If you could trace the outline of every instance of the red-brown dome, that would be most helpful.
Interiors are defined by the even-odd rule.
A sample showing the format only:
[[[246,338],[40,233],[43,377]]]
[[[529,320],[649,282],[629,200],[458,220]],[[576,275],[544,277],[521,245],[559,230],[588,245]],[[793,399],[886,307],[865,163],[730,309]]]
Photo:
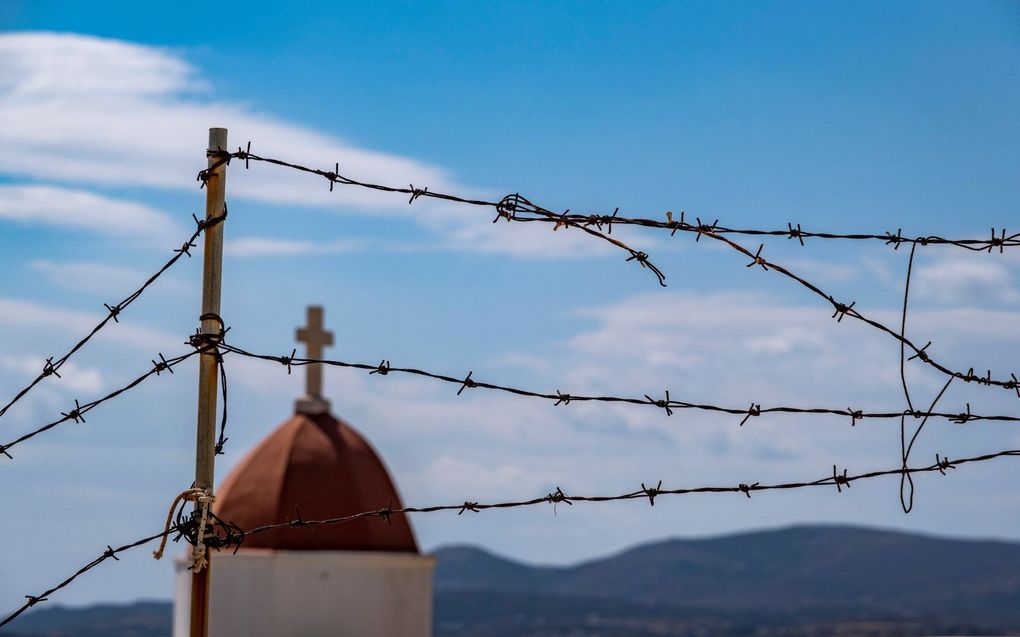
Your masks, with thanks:
[[[403,505],[383,463],[365,439],[351,427],[328,414],[316,415],[297,414],[277,429],[245,457],[226,479],[217,493],[215,510],[220,517],[246,530],[269,523],[283,523],[294,519],[297,510],[304,520],[331,518],[388,507],[397,508]],[[393,515],[389,526],[384,518],[364,518],[336,525],[326,525],[309,528],[284,528],[245,538],[243,547],[284,550],[327,550],[419,552],[414,535],[406,516]]]

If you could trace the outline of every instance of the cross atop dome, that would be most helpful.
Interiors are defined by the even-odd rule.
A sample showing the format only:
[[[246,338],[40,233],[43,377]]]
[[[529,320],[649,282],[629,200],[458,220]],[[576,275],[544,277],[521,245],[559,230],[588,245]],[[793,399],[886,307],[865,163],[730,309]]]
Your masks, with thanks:
[[[375,637],[432,637],[432,574],[436,557],[421,554],[408,515],[364,516],[364,511],[403,510],[401,496],[381,457],[355,428],[333,415],[323,393],[323,363],[308,363],[306,367],[306,394],[296,401],[296,412],[246,454],[217,488],[216,514],[243,529],[275,524],[264,533],[247,536],[236,552],[224,551],[216,556],[216,575],[212,580],[208,635],[254,635],[261,637],[364,635]],[[307,323],[296,330],[296,339],[305,346],[304,359],[324,360],[324,348],[333,344],[333,335],[323,326],[323,307],[307,307]],[[176,589],[173,637],[188,637],[192,574],[190,558],[176,560]],[[350,517],[345,524],[317,526],[313,533],[293,521]]]
[[[322,359],[325,347],[333,345],[333,333],[324,329],[324,309],[320,306],[307,306],[307,326],[296,329],[296,340],[306,345],[306,351],[305,358],[314,359]],[[322,363],[313,363],[305,366],[306,374],[306,393],[296,401],[295,408],[297,413],[313,415],[327,413],[331,410],[329,402],[322,394],[322,383],[323,375]]]

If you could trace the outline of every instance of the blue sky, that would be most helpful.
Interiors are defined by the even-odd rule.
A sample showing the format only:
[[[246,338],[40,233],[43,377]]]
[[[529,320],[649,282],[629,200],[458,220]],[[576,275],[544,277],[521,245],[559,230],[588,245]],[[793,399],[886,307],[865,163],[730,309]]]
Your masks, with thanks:
[[[1016,220],[1020,15],[1016,3],[607,3],[311,5],[188,8],[8,1],[0,10],[0,341],[0,394],[16,392],[44,357],[61,352],[181,243],[204,200],[195,183],[209,126],[229,127],[232,146],[252,141],[255,152],[328,167],[336,161],[353,177],[494,197],[518,191],[548,208],[661,217],[670,209],[736,226],[785,227],[788,220],[812,229],[978,236]],[[836,324],[824,304],[778,277],[746,268],[742,257],[688,237],[622,232],[666,271],[669,288],[580,233],[490,222],[489,212],[341,189],[331,194],[319,180],[262,165],[245,171],[230,167],[223,312],[238,346],[287,354],[307,303],[323,304],[337,343],[330,355],[375,364],[379,359],[547,390],[682,396],[717,402],[902,409],[897,350],[888,338],[846,321]],[[764,418],[738,429],[737,419],[629,408],[562,407],[409,380],[328,370],[327,385],[335,410],[367,435],[387,460],[406,501],[414,504],[541,495],[559,486],[568,492],[619,492],[659,479],[674,486],[822,477],[837,463],[853,472],[897,466],[899,430],[889,421],[850,424],[839,418]],[[86,424],[63,427],[30,441],[1,467],[6,512],[0,532],[1,595],[8,605],[60,578],[103,548],[157,530],[170,500],[192,480],[195,377],[189,369],[92,411]],[[413,519],[423,547],[468,541],[528,561],[568,563],[655,538],[699,535],[801,522],[850,522],[957,535],[1020,538],[1017,491],[1004,483],[1016,470],[1005,462],[919,479],[916,511],[900,513],[895,481],[865,483],[851,491],[665,500],[652,509],[634,504]],[[931,247],[919,250],[909,333],[956,367],[1013,371],[1020,342],[1016,257]],[[80,354],[62,381],[48,382],[0,421],[4,441],[140,374],[157,351],[179,353],[198,313],[199,260],[183,261]],[[907,255],[882,245],[769,240],[765,253],[889,323],[897,321]],[[301,380],[273,365],[231,360],[230,442],[219,476],[289,414]],[[142,550],[65,591],[59,600],[70,603],[170,596],[170,567]],[[924,433],[917,457],[958,456],[1018,446],[1020,438],[1012,425],[936,423]],[[956,387],[945,396],[945,408],[1015,414],[1016,400],[985,388]],[[938,388],[939,378],[912,366],[911,385],[922,397]]]

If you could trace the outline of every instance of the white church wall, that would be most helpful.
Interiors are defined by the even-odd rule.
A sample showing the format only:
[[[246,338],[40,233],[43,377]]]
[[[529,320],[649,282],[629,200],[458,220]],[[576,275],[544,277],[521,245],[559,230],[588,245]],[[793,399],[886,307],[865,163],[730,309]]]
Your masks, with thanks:
[[[406,553],[331,551],[289,551],[245,550],[236,554],[218,553],[214,555],[211,588],[210,637],[278,637],[299,635],[305,637],[430,637],[432,630],[432,575],[435,557]],[[173,637],[187,637],[191,574],[188,561],[178,560],[176,564],[176,591]]]

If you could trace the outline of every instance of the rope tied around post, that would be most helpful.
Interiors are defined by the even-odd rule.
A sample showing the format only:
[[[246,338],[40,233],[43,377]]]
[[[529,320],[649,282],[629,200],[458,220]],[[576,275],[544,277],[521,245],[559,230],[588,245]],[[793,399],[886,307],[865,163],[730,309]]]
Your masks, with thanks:
[[[161,559],[165,551],[168,537],[171,531],[174,512],[180,503],[188,501],[195,502],[199,509],[199,519],[198,528],[192,551],[192,571],[198,573],[208,564],[206,556],[207,550],[205,543],[205,533],[210,513],[210,505],[216,500],[209,489],[201,489],[193,487],[182,492],[175,497],[169,509],[159,548],[153,552],[153,557],[157,560]]]

